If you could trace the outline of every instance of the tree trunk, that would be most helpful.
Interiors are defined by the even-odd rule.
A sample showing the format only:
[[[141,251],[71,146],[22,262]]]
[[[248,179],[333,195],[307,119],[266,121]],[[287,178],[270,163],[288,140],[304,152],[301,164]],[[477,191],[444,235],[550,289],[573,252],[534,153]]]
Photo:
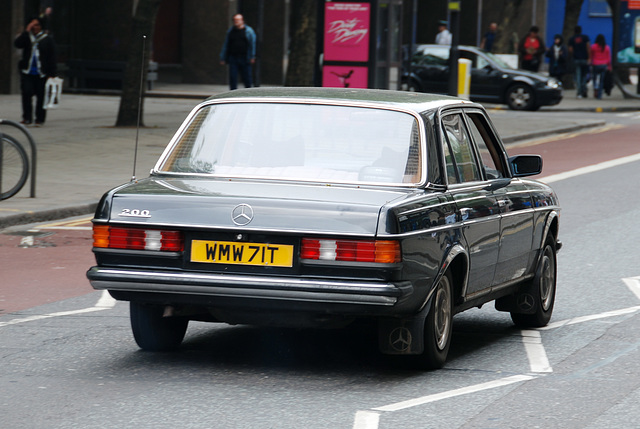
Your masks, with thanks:
[[[513,0],[504,2],[504,7],[501,20],[499,26],[499,36],[496,38],[494,51],[503,54],[517,54],[517,47],[520,39],[529,28],[523,29],[517,20],[517,17],[521,15],[521,9],[523,5],[523,0]]]
[[[133,18],[127,61],[124,73],[122,87],[122,92],[117,120],[115,127],[136,126],[138,122],[138,107],[140,110],[140,126],[144,126],[143,117],[143,104],[140,98],[141,90],[143,98],[146,84],[146,74],[151,52],[151,44],[156,16],[162,0],[139,0]],[[141,75],[144,71],[141,89]]]
[[[566,0],[565,7],[565,13],[562,33],[564,40],[565,45],[568,42],[569,38],[573,36],[575,27],[578,25],[579,18],[581,11],[583,0]]]
[[[317,8],[316,0],[297,0],[291,3],[291,12],[292,32],[289,62],[286,75],[285,86],[314,86],[313,78],[315,62],[316,46]]]

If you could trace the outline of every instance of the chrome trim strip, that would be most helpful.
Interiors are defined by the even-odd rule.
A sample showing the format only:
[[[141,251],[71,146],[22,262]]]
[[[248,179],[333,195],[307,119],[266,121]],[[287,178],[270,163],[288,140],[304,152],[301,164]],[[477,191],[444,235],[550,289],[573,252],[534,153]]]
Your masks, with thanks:
[[[167,251],[147,250],[133,250],[127,249],[111,248],[93,247],[92,250],[94,253],[113,254],[117,255],[140,256],[149,256],[163,258],[180,258],[183,256],[183,252],[171,252]]]
[[[410,288],[409,281],[398,285],[390,283],[376,283],[323,280],[314,281],[295,278],[260,277],[252,276],[197,273],[164,273],[136,270],[92,267],[87,274],[93,289],[135,292],[179,293],[179,294],[249,298],[359,304],[382,306],[394,306],[403,293],[400,287]]]
[[[501,214],[503,218],[511,217],[526,214],[532,214],[536,211],[534,209],[528,208],[530,209],[516,210],[505,212]]]
[[[372,238],[376,237],[375,232],[368,233],[360,232],[349,233],[338,231],[329,231],[286,229],[279,227],[277,229],[254,227],[247,225],[243,227],[228,225],[217,226],[213,225],[173,223],[153,223],[147,222],[139,224],[116,219],[108,221],[101,221],[101,223],[110,224],[120,224],[151,227],[159,227],[177,229],[196,229],[199,231],[209,231],[213,232],[228,231],[252,233],[301,234],[317,237],[335,236],[338,237],[353,237]]]

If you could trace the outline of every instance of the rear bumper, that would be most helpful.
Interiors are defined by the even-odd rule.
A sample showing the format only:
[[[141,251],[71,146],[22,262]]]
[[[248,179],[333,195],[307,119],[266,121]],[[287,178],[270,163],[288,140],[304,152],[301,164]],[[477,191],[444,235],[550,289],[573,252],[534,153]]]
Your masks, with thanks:
[[[108,290],[122,296],[129,294],[147,294],[173,296],[180,296],[180,301],[203,305],[203,297],[224,299],[230,298],[236,301],[278,301],[286,307],[290,305],[292,310],[297,309],[296,303],[308,303],[319,309],[336,309],[342,306],[367,307],[375,312],[375,307],[381,310],[394,308],[413,294],[413,287],[410,281],[394,283],[380,282],[271,277],[183,272],[163,272],[122,268],[92,267],[86,274],[93,288],[99,290]],[[215,302],[208,299],[204,301]]]

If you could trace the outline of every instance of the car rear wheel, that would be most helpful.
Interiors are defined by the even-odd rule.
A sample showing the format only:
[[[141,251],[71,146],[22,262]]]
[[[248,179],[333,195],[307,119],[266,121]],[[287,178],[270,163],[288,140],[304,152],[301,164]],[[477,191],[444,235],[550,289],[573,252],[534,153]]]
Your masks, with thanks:
[[[550,320],[555,302],[556,286],[556,257],[555,246],[551,240],[547,240],[543,252],[536,274],[529,288],[518,295],[517,300],[529,300],[535,308],[535,312],[531,314],[525,314],[512,312],[511,317],[514,323],[521,327],[529,328],[546,326]]]
[[[130,305],[130,318],[133,334],[136,342],[141,349],[151,351],[165,351],[177,348],[181,343],[184,337],[189,321],[185,318],[172,316],[164,317],[164,307],[131,302]]]
[[[422,367],[426,369],[437,369],[442,367],[446,360],[451,342],[452,330],[453,307],[452,280],[451,274],[447,271],[440,279],[437,286],[432,299],[431,307],[425,321],[424,340],[424,351],[422,356],[420,356]]]
[[[523,84],[515,84],[508,89],[507,94],[507,103],[510,108],[514,110],[535,110],[535,95],[532,88],[530,86]]]

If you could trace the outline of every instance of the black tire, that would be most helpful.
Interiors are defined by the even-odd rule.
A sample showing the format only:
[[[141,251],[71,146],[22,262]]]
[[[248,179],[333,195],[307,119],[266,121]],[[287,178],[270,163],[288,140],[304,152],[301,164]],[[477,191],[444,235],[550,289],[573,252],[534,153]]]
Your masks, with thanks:
[[[517,299],[531,299],[535,308],[535,312],[531,314],[511,313],[511,317],[513,321],[517,326],[527,328],[533,328],[546,326],[549,322],[551,318],[555,302],[557,270],[555,245],[551,240],[547,240],[534,278],[529,287],[520,294]]]
[[[528,85],[524,84],[514,84],[507,90],[506,101],[510,109],[517,110],[536,110],[535,108],[536,104],[535,95],[532,88]]]
[[[18,193],[22,188],[26,182],[29,170],[29,160],[26,152],[20,143],[11,136],[4,134],[0,143],[0,200],[8,199]]]
[[[419,357],[421,362],[421,367],[425,369],[437,369],[442,367],[446,361],[451,342],[453,318],[453,285],[451,273],[447,271],[439,281],[433,296],[430,309],[425,321],[424,340],[424,350],[423,355]]]
[[[176,349],[181,343],[185,335],[188,325],[189,320],[185,318],[172,316],[168,317],[163,317],[164,308],[160,306],[147,305],[139,303],[130,302],[130,318],[133,334],[136,342],[141,349],[149,351],[166,351]]]

